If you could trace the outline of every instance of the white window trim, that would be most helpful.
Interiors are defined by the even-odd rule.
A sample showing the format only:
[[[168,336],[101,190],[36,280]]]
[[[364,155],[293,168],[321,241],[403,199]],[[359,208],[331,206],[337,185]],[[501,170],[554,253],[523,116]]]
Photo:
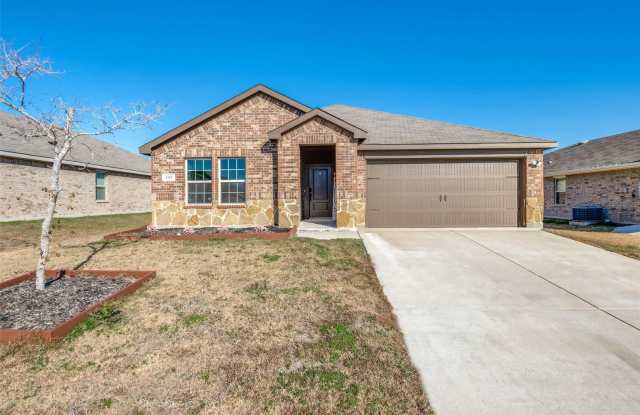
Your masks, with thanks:
[[[212,183],[213,178],[210,180],[196,180],[190,181],[188,178],[188,160],[211,160],[212,164],[214,161],[210,158],[200,158],[197,157],[193,158],[185,158],[184,163],[184,201],[185,205],[192,206],[212,206],[214,198],[212,197],[212,203],[189,203],[188,198],[188,183]],[[213,191],[213,184],[212,186],[212,193]],[[213,167],[212,172],[213,174]]]
[[[567,180],[565,176],[561,176],[563,177],[554,177],[553,179],[554,191],[553,195],[554,199],[554,205],[558,206],[562,206],[566,205],[566,196],[567,190],[566,188],[567,184]],[[565,183],[565,191],[563,192],[558,192],[557,187],[558,189],[557,182],[564,179]],[[558,196],[557,198],[558,193],[564,193],[565,195],[565,202],[563,203],[558,203]]]
[[[217,160],[218,164],[218,174],[217,178],[218,184],[218,204],[221,206],[239,206],[246,205],[246,175],[247,169],[246,158],[242,157],[224,157]],[[222,164],[221,161],[227,159],[225,160],[234,159],[241,159],[245,160],[245,179],[241,180],[236,179],[234,180],[221,180],[221,168]],[[245,202],[223,203],[221,199],[222,195],[221,186],[223,182],[228,183],[236,182],[237,183],[245,183]]]
[[[109,201],[108,181],[109,176],[108,172],[101,170],[96,170],[95,172],[94,183],[94,197],[96,202],[99,203],[108,203]],[[97,184],[97,177],[98,173],[100,173],[104,174],[104,186],[104,193],[105,197],[101,200],[97,199],[96,195],[96,191],[99,186]]]

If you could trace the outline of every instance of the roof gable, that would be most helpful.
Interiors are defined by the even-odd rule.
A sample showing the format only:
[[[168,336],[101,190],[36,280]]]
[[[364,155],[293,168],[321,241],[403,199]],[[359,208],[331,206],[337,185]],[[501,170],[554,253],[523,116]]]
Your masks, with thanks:
[[[262,93],[278,100],[304,113],[308,112],[312,109],[300,103],[261,84],[255,86],[216,106],[177,127],[165,133],[153,140],[146,143],[139,148],[140,153],[150,155],[152,148],[156,147],[184,132],[195,127],[203,122],[259,93]]]
[[[587,141],[554,151],[545,155],[545,176],[575,174],[601,170],[640,167],[640,130],[632,131]]]
[[[276,140],[281,138],[283,134],[317,117],[330,122],[347,131],[351,132],[356,140],[365,140],[368,132],[327,112],[316,108],[297,118],[273,130],[269,133],[268,138],[272,140]]]

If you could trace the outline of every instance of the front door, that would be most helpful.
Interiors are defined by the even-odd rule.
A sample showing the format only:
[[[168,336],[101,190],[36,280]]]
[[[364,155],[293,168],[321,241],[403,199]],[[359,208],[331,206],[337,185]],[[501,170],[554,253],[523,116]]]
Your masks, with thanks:
[[[332,169],[328,166],[310,166],[308,175],[309,179],[309,217],[332,217],[332,193],[333,189],[332,182]]]

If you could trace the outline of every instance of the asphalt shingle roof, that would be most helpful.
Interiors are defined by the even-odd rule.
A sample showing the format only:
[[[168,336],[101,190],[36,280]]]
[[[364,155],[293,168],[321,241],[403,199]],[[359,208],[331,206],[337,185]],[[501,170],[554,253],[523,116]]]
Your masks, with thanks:
[[[453,144],[526,143],[554,143],[553,141],[516,135],[502,132],[498,132],[414,117],[383,112],[343,105],[331,105],[323,108],[327,112],[367,131],[368,136],[364,144],[369,145],[392,145]]]
[[[551,175],[574,171],[579,171],[602,168],[615,167],[622,167],[626,164],[640,162],[640,130],[636,130],[619,134],[591,140],[577,144],[545,154],[545,175]]]
[[[130,152],[112,144],[99,140],[92,136],[85,135],[77,138],[65,161],[87,164],[107,170],[111,169],[135,171],[145,175],[150,175],[150,160]],[[29,126],[29,122],[26,118],[16,116],[6,112],[0,112],[0,151],[15,153],[19,155],[49,158],[53,158],[53,149],[44,137],[36,137],[28,138],[24,136],[25,131],[34,130]]]

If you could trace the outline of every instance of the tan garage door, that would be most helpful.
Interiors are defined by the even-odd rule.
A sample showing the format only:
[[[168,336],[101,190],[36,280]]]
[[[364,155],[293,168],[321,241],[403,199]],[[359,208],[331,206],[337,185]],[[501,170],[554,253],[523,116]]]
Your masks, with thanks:
[[[368,189],[366,222],[368,227],[475,227],[518,226],[518,160],[488,160],[432,161],[422,160],[416,161],[368,160]]]

